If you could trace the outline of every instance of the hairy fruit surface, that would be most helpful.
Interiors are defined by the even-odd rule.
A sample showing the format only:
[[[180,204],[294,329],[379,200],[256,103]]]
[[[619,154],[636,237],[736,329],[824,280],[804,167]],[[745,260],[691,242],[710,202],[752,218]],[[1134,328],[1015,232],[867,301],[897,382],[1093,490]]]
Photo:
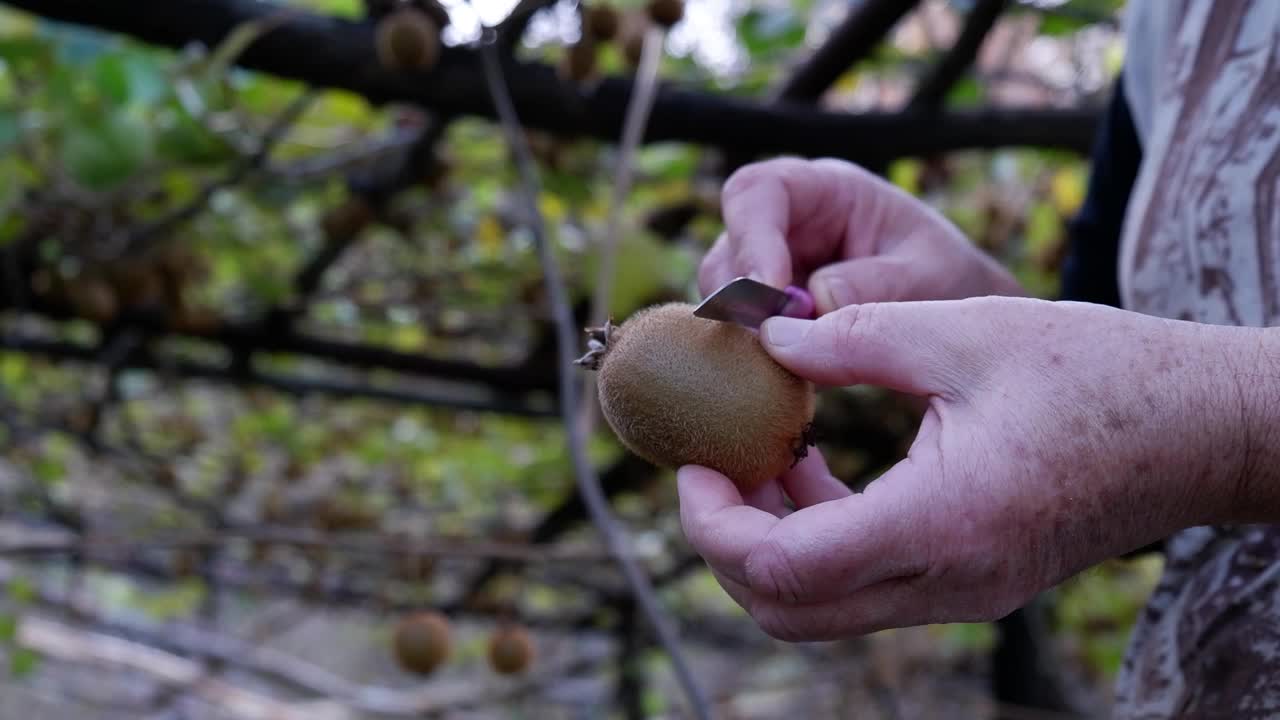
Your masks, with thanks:
[[[382,18],[377,25],[376,48],[380,63],[386,68],[394,71],[430,69],[437,62],[440,52],[440,26],[428,14],[412,7],[404,7]]]
[[[654,22],[664,27],[669,28],[680,22],[684,14],[684,0],[649,0],[647,7],[648,14]]]
[[[500,674],[513,674],[521,672],[528,668],[533,658],[534,650],[531,636],[522,625],[509,624],[498,628],[489,639],[488,656],[491,667]]]
[[[692,304],[669,303],[642,309],[621,325],[592,330],[591,349],[577,364],[597,370],[600,403],[605,418],[620,440],[636,454],[667,469],[695,463],[721,472],[746,492],[785,472],[807,454],[816,399],[812,384],[788,371],[769,356],[753,332],[738,325],[695,317]]]
[[[393,641],[395,654],[400,667],[410,672],[422,675],[429,674],[442,664],[449,655],[451,647],[450,626],[446,617],[438,612],[427,611],[413,614],[402,619],[396,627]]]

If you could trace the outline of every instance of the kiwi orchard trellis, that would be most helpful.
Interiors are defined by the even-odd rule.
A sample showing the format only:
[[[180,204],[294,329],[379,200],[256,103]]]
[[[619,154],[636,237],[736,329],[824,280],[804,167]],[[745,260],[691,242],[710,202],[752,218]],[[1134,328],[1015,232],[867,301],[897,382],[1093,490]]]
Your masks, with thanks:
[[[555,393],[561,372],[571,372],[558,357],[552,322],[518,365],[490,367],[315,337],[298,328],[298,321],[329,267],[348,249],[360,228],[404,188],[439,169],[435,150],[452,118],[471,116],[498,119],[479,51],[472,47],[445,48],[431,71],[395,74],[380,67],[374,45],[376,18],[343,20],[248,0],[98,0],[5,0],[5,4],[50,18],[125,34],[152,44],[179,47],[195,41],[214,48],[247,23],[264,23],[268,28],[238,53],[236,65],[303,82],[314,90],[336,88],[355,92],[375,103],[415,103],[428,113],[424,126],[407,129],[371,151],[393,160],[372,172],[354,173],[347,179],[352,198],[331,211],[326,223],[326,243],[293,278],[298,303],[267,309],[251,320],[194,322],[171,314],[162,302],[133,306],[99,323],[99,342],[88,344],[10,333],[0,336],[0,348],[107,367],[113,372],[133,367],[244,385],[259,385],[298,395],[319,393],[551,419],[561,410]],[[976,0],[954,45],[923,72],[913,99],[903,111],[852,114],[813,107],[842,74],[872,54],[892,28],[917,4],[900,0],[864,0],[833,30],[826,41],[791,72],[771,98],[754,100],[690,91],[664,82],[657,93],[643,140],[688,142],[721,153],[720,176],[752,158],[781,153],[836,156],[880,168],[895,158],[1010,146],[1054,147],[1084,153],[1091,145],[1097,108],[948,110],[942,100],[968,68],[1009,0]],[[614,141],[620,136],[632,83],[627,77],[608,77],[587,85],[568,84],[551,66],[513,61],[511,54],[532,14],[550,2],[524,0],[497,29],[504,73],[519,120],[528,129]],[[60,321],[85,316],[72,302],[31,292],[30,278],[38,271],[34,248],[56,208],[39,208],[19,240],[3,248],[5,275],[0,310]],[[356,381],[294,377],[260,370],[253,361],[266,353],[312,358],[351,370],[390,370],[431,384],[397,389]],[[1036,701],[1025,694],[1037,669],[1023,615],[1006,619],[1007,641],[998,648],[998,696],[1011,701]],[[112,241],[122,256],[155,245],[180,243],[173,231],[202,210],[216,186],[192,203]],[[261,138],[259,150],[228,170],[219,186],[234,185],[260,169],[309,97],[306,90]],[[544,519],[531,541],[545,545],[588,516],[581,496],[570,495]],[[653,471],[646,463],[628,456],[602,473],[603,490],[611,496],[641,486]],[[222,351],[229,360],[221,364],[165,355],[159,342],[168,337],[190,338]],[[528,561],[495,552],[490,569],[477,577],[451,610],[481,612],[471,603],[502,564]],[[654,214],[654,227],[674,237],[698,212],[677,206]],[[855,437],[883,454],[891,439],[870,426]],[[653,581],[658,586],[699,564],[691,557]],[[585,304],[572,308],[574,323],[585,326],[588,309]],[[633,602],[625,592],[606,598],[621,607]],[[93,415],[113,400],[109,384]],[[589,625],[586,617],[547,622]],[[81,433],[93,443],[93,417]],[[617,631],[635,632],[628,619]],[[843,417],[830,423],[860,422]]]

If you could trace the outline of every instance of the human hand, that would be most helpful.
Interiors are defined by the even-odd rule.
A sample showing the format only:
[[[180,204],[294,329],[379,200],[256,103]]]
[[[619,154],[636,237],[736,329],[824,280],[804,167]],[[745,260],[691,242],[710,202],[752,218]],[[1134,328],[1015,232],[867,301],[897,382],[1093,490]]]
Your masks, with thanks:
[[[992,297],[955,301],[869,304],[846,307],[813,321],[773,317],[762,326],[761,339],[773,358],[799,375],[824,385],[874,384],[929,398],[929,406],[908,456],[856,495],[830,476],[817,454],[798,465],[786,488],[798,509],[747,505],[730,479],[706,468],[687,466],[678,472],[682,525],[693,548],[702,555],[723,587],[771,636],[786,640],[819,640],[919,624],[994,620],[1021,606],[1032,596],[1095,563],[1155,541],[1178,529],[1226,518],[1244,472],[1238,459],[1249,456],[1230,370],[1233,358],[1245,356],[1238,329],[1160,319],[1100,306]]]
[[[794,285],[808,288],[820,315],[852,303],[916,300],[939,300],[991,295],[1026,295],[1025,291],[1003,267],[974,247],[956,227],[922,201],[853,164],[835,159],[810,160],[781,158],[744,166],[730,177],[722,190],[722,212],[727,228],[702,261],[699,272],[699,288],[705,296],[735,277],[746,275],[778,288]]]

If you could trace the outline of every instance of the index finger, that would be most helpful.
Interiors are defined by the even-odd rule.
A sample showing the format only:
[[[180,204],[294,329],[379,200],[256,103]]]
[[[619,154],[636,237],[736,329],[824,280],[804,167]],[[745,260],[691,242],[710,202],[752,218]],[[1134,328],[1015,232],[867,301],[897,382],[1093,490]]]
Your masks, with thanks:
[[[705,261],[703,277],[718,284],[744,274],[778,288],[795,283],[805,273],[835,258],[845,238],[853,196],[851,188],[861,176],[848,165],[789,157],[783,157],[745,166],[734,172],[724,184],[721,203],[726,231]],[[715,289],[717,285],[701,288],[705,294]]]

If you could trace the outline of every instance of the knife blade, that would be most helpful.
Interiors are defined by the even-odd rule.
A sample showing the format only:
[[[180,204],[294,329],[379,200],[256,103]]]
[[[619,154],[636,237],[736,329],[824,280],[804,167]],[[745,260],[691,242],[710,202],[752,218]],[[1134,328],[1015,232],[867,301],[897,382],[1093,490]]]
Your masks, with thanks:
[[[698,317],[725,322],[732,322],[751,329],[758,329],[765,319],[778,315],[803,318],[812,318],[814,308],[812,297],[802,288],[791,286],[781,290],[746,277],[739,277],[730,281],[703,300],[695,309],[693,314]]]

